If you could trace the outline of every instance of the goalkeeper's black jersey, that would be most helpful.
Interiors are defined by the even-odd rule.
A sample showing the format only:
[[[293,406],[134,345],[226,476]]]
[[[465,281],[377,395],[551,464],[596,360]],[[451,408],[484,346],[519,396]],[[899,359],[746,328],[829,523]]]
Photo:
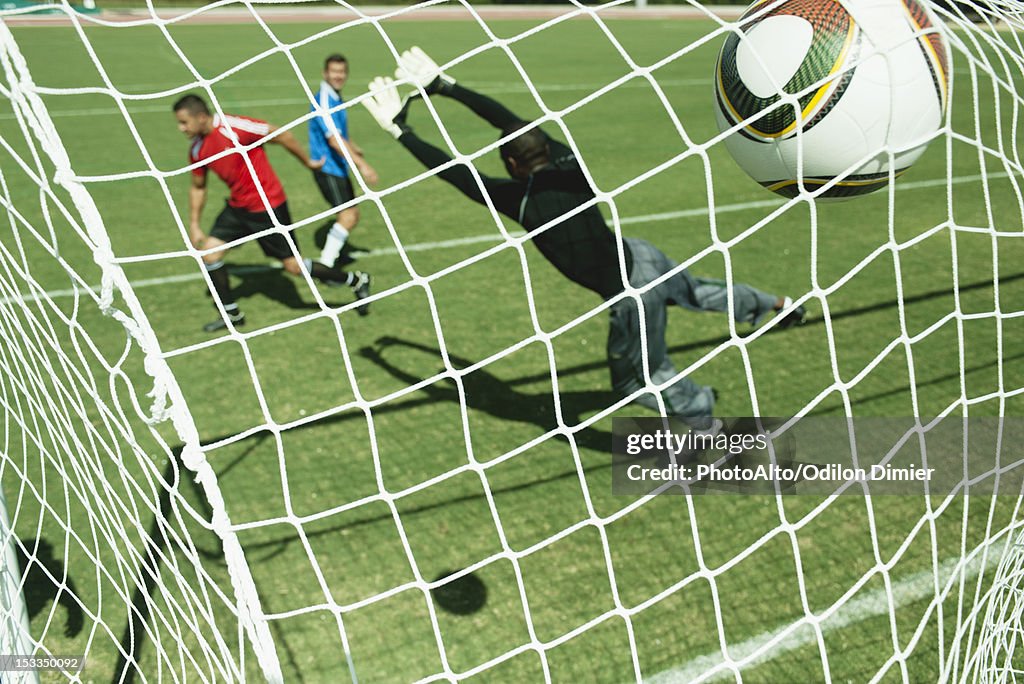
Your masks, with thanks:
[[[565,276],[607,299],[623,291],[616,240],[597,207],[593,205],[581,210],[577,209],[594,198],[594,194],[571,149],[562,143],[549,138],[551,163],[525,180],[480,176],[485,190],[496,210],[532,231],[554,221],[559,221],[531,238],[544,256]],[[452,161],[447,154],[408,131],[400,136],[399,141],[428,168],[435,168]],[[477,180],[466,165],[455,164],[437,174],[476,202],[486,203]],[[504,124],[500,117],[505,110],[491,100],[456,86],[455,96],[500,127]],[[632,260],[628,247],[624,243],[626,274],[631,268]],[[514,121],[514,115],[507,114]]]

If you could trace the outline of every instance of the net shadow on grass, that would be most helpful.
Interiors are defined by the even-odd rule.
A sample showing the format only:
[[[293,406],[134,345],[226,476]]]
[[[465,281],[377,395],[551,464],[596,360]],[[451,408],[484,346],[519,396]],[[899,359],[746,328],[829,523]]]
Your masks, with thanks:
[[[918,380],[913,384],[918,389],[956,380],[974,373],[1000,365],[1000,359],[994,359],[988,362],[964,367],[953,372],[935,376],[927,380]],[[910,385],[906,384],[888,390],[849,399],[850,405],[857,405],[866,404],[905,393],[910,390]],[[820,408],[815,413],[819,415],[825,415],[835,413],[841,410],[842,406]],[[1024,352],[1002,357],[1002,361],[1005,365],[1009,361],[1024,359]]]
[[[327,536],[394,519],[389,511],[383,514],[340,525],[305,531],[305,537],[310,540],[320,537]],[[492,496],[527,490],[542,485],[565,480],[576,479],[580,476],[575,469],[542,478],[504,487],[495,487],[491,489]],[[463,495],[424,505],[402,509],[402,517],[407,518],[462,503],[486,499],[486,495],[482,493]],[[267,562],[286,550],[289,545],[297,542],[295,535],[281,539],[250,543],[245,546],[247,552],[275,548],[272,552],[260,557],[260,562]],[[611,469],[613,464],[610,460],[605,463],[584,467],[583,471],[588,474]],[[220,558],[217,554],[199,549],[199,554],[213,559]]]
[[[528,385],[550,379],[548,372],[506,381],[479,369],[462,377],[469,407],[505,420],[533,423],[546,430],[555,426],[538,419],[537,402],[553,400],[549,393],[529,394],[515,390],[515,386]],[[122,639],[121,656],[112,681],[128,683],[135,681],[135,671],[129,668],[129,656],[136,660],[143,640],[132,636],[144,634],[143,624],[148,619],[147,596],[155,584],[156,572],[146,572],[146,585],[137,589],[132,601],[131,618]],[[300,298],[295,281],[281,271],[263,268],[241,271],[244,281],[239,297],[262,293],[294,308],[314,307]],[[385,360],[383,352],[386,348],[398,346],[415,349],[439,358],[440,350],[426,345],[396,338],[379,338],[375,347],[364,347],[358,353],[397,379],[412,385],[423,380]],[[585,412],[609,406],[615,399],[609,391],[560,392],[561,408],[567,424],[578,423]],[[375,412],[399,412],[443,401],[461,402],[455,382],[427,386],[421,390],[426,396],[375,408]],[[589,429],[576,433],[577,445],[601,452],[611,452],[611,434]],[[832,321],[850,318],[898,307],[901,300],[894,299],[830,313]],[[579,477],[574,469],[546,477],[494,490],[494,494],[519,491],[552,482]],[[414,515],[486,496],[482,492],[408,509],[403,515]],[[336,534],[344,530],[381,522],[388,514],[306,533],[308,537]],[[676,353],[718,345],[729,340],[728,335],[673,346],[670,351]],[[606,366],[605,359],[558,370],[560,378],[591,372]],[[951,290],[943,288],[904,297],[904,306],[948,296]],[[246,455],[269,437],[269,433],[260,433],[250,438],[252,445],[219,472],[221,477],[238,465]],[[274,556],[296,539],[267,540],[251,546],[251,550],[275,548]],[[339,422],[361,419],[361,414],[335,416],[293,429],[300,430],[327,422]],[[958,292],[963,293],[992,287],[991,280],[959,285]],[[904,391],[905,387],[858,399],[853,403],[862,403]],[[923,385],[944,382],[959,376],[960,371],[917,383]],[[149,538],[156,544],[167,544],[155,521]],[[161,495],[161,512],[166,518],[170,508],[169,491]],[[612,468],[610,460],[584,468],[587,473]],[[1003,285],[1024,279],[1024,272],[1000,278],[999,284]],[[164,472],[164,480],[170,483],[177,472],[172,461]],[[206,499],[190,477],[186,477],[198,502]],[[451,362],[462,368],[473,365],[468,360],[449,355]],[[199,554],[219,561],[218,552],[197,547]],[[969,367],[967,372],[984,369],[998,363],[994,361]],[[806,325],[823,325],[824,317],[808,317]],[[153,564],[156,554],[147,549],[147,558]],[[210,443],[218,442],[232,435],[211,438]],[[1006,360],[1024,358],[1023,352]]]
[[[900,298],[893,299],[844,310],[832,310],[829,317],[832,322],[896,308],[900,305]],[[723,335],[669,346],[667,352],[673,354],[698,350],[706,348],[715,348],[731,341],[730,335]],[[947,296],[953,291],[949,289],[935,289],[915,295],[905,296],[902,301],[905,305],[921,303]],[[599,370],[608,364],[603,360],[578,365],[564,369],[559,368],[559,375],[564,377]],[[956,289],[961,294],[993,287],[992,281],[980,281],[961,285]],[[546,379],[548,374],[537,374],[517,379],[510,384],[530,384]],[[1017,281],[1024,280],[1024,272],[1001,277],[998,282],[999,286],[1004,286]],[[803,326],[823,325],[826,317],[808,315]],[[771,334],[781,334],[786,331],[772,329]]]
[[[480,370],[463,377],[468,406],[506,420],[532,422],[547,430],[555,426],[537,422],[536,400],[551,398],[546,394],[525,394],[514,389],[518,385],[528,385],[551,379],[548,372],[505,381]],[[357,352],[398,379],[411,385],[423,379],[398,368],[383,358],[382,349],[394,346],[409,347],[439,358],[441,351],[431,346],[390,337],[379,338],[376,347],[365,347]],[[615,401],[611,392],[560,392],[562,412],[567,423],[579,422],[580,416],[588,410],[605,408]],[[442,386],[436,383],[421,390],[428,396],[376,408],[375,412],[400,412],[441,401],[460,402],[456,385]],[[894,299],[830,313],[832,321],[851,318],[898,307],[901,300]],[[584,430],[576,434],[577,445],[600,452],[611,452],[611,435],[595,430]],[[728,335],[685,343],[671,347],[669,351],[675,353],[716,346],[729,341]],[[558,376],[563,377],[592,372],[606,366],[606,360],[602,360],[559,369]],[[578,477],[575,470],[512,486],[502,491],[516,491],[559,480]],[[949,289],[935,289],[903,298],[904,305],[925,302],[949,295]],[[470,495],[407,511],[413,514],[472,499],[480,498],[484,495]],[[854,403],[864,403],[907,391],[907,385],[870,396],[855,398]],[[958,292],[964,293],[992,286],[989,280],[960,285]],[[329,534],[349,527],[380,522],[375,517],[333,529],[326,529],[312,534]],[[959,372],[919,381],[918,386],[942,383],[959,376]],[[1024,279],[1024,272],[1000,278],[1000,286]],[[338,415],[325,420],[329,422],[361,419],[361,415]],[[610,460],[584,469],[589,472],[612,468]],[[461,368],[473,365],[468,360],[449,355],[452,362]],[[996,360],[967,368],[968,373],[994,366]],[[824,317],[808,317],[806,325],[822,325]],[[242,460],[241,456],[221,472],[221,476]],[[281,542],[269,541],[259,545],[265,548],[275,546]],[[1008,358],[1013,359],[1024,357],[1023,353]]]

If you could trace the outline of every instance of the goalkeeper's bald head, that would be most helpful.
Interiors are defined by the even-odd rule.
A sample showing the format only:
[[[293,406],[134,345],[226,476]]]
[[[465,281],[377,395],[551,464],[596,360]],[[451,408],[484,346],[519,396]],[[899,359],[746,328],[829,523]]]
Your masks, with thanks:
[[[501,137],[515,136],[500,146],[500,154],[508,172],[513,178],[526,179],[534,172],[549,164],[549,149],[546,135],[537,127],[526,129],[531,125],[524,121],[518,121],[506,127],[502,132]],[[520,135],[514,135],[521,130]]]

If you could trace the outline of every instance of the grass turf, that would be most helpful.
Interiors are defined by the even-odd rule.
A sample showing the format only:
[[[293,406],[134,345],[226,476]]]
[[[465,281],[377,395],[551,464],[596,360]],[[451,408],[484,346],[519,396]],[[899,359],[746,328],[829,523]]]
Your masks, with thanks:
[[[380,294],[368,319],[355,316],[346,291],[310,288],[275,271],[253,271],[234,281],[250,322],[244,341],[205,338],[198,327],[213,315],[200,280],[142,285],[135,289],[204,442],[247,557],[288,681],[340,681],[348,675],[343,637],[360,681],[406,681],[449,670],[464,674],[504,654],[514,654],[469,678],[475,681],[624,681],[674,668],[794,621],[831,605],[874,568],[893,560],[891,580],[916,577],[1012,520],[1015,499],[842,498],[827,505],[804,497],[658,497],[643,503],[610,494],[610,415],[579,431],[575,426],[614,403],[604,363],[605,316],[594,297],[559,276],[529,245],[487,253],[502,237],[492,217],[438,180],[428,179],[364,202],[356,242],[386,252],[362,260]],[[952,319],[950,312],[978,313],[1018,311],[1024,283],[1015,269],[1023,251],[1020,238],[942,229],[907,247],[871,255],[893,235],[902,244],[953,217],[957,225],[1019,229],[1020,207],[1005,177],[989,180],[991,218],[976,175],[1006,170],[966,141],[937,142],[896,187],[891,225],[886,193],[812,210],[800,203],[773,217],[772,196],[745,177],[718,143],[623,191],[621,186],[689,149],[654,88],[636,78],[563,117],[600,190],[611,194],[625,234],[649,239],[680,261],[702,253],[692,271],[736,280],[797,297],[817,286],[835,291],[810,303],[810,324],[785,334],[732,338],[725,318],[672,311],[668,337],[677,366],[720,391],[719,415],[790,415],[812,403],[815,414],[935,415],[962,400],[997,395],[969,406],[971,416],[1019,412],[1019,398],[997,399],[1022,384],[1024,364],[1007,341],[1020,334],[1021,318]],[[4,486],[22,540],[45,539],[52,549],[51,577],[32,574],[33,631],[56,653],[82,652],[93,636],[85,680],[105,681],[116,668],[118,643],[129,621],[118,572],[105,576],[94,567],[139,549],[140,530],[88,521],[73,483],[103,483],[116,501],[134,482],[176,477],[160,443],[179,441],[167,423],[151,431],[131,417],[144,454],[100,454],[88,475],[60,475],[47,427],[31,427],[31,414],[78,414],[65,428],[86,443],[103,437],[102,416],[84,400],[47,403],[62,382],[40,370],[35,404],[15,410],[30,427],[7,438]],[[351,98],[394,64],[380,33],[372,26],[333,27],[291,24],[271,27],[295,65],[259,26],[169,26],[193,73],[154,26],[85,30],[103,74],[72,29],[15,29],[35,83],[49,89],[104,87],[143,97],[208,78],[224,110],[285,123],[305,114],[306,92],[293,67],[314,86],[323,54],[341,49],[352,59]],[[43,92],[76,174],[87,179],[116,254],[133,282],[197,275],[174,219],[187,211],[186,147],[168,111],[175,95],[123,100],[136,136],[108,94]],[[801,645],[744,672],[753,681],[886,678],[935,679],[952,635],[956,589],[940,616],[928,600],[911,600],[894,612],[837,625]],[[547,110],[560,112],[632,70],[600,26],[575,20],[517,40],[513,49]],[[714,39],[652,71],[688,140],[701,145],[715,136],[709,79],[719,41]],[[91,284],[99,277],[88,249],[48,202],[55,236],[13,227],[0,242],[25,262],[43,291],[68,289],[68,277],[40,245],[55,238],[61,257]],[[210,516],[203,497],[184,472],[172,506],[145,483],[135,499],[181,514],[209,580],[197,583],[231,594],[218,540],[199,521]],[[638,66],[653,66],[714,28],[704,23],[622,21],[605,27]],[[490,48],[453,70],[454,76],[531,118],[543,111],[503,51]],[[102,360],[114,366],[126,347],[124,331],[88,304],[63,296],[55,306],[76,322],[57,367],[103,369],[71,352],[87,332]],[[465,23],[385,23],[381,28],[398,48],[418,44],[442,62],[490,42],[481,26]],[[422,173],[416,162],[355,107],[350,128],[389,188]],[[30,224],[44,226],[35,185],[12,162],[11,152],[31,159],[8,102],[0,114],[7,193]],[[270,149],[306,247],[327,209],[307,172],[278,149]],[[472,566],[485,595],[473,611],[451,611],[416,585]],[[440,118],[459,152],[470,153],[494,141],[494,133],[455,104],[435,101]],[[218,680],[208,668],[159,657],[155,634],[168,634],[136,595],[150,631],[137,645],[138,670],[149,677],[192,668]],[[61,632],[62,609],[47,600],[63,567],[86,609],[84,629]],[[149,389],[136,352],[112,387],[95,390],[113,405],[129,405],[126,388]],[[997,136],[993,111],[1010,112],[1005,90],[998,109],[982,108],[979,132],[991,149],[1010,144],[1009,118]],[[952,113],[955,130],[975,136],[971,89],[957,86]],[[154,603],[184,602],[172,572],[163,569]],[[424,106],[417,105],[410,120],[427,138],[442,139]],[[500,38],[518,37],[537,23],[495,22],[488,27]],[[234,251],[231,264],[264,264],[256,246]],[[232,644],[231,612],[214,599],[216,619]],[[214,180],[204,220],[211,221],[224,188]],[[168,551],[184,577],[194,573],[184,553]],[[494,240],[416,249],[410,247],[484,236]],[[876,573],[853,596],[885,590]],[[478,160],[482,172],[501,173],[492,153]],[[723,253],[714,240],[732,240],[763,224]],[[241,670],[254,677],[259,669],[249,652]],[[79,539],[69,539],[57,518],[71,521]],[[979,102],[991,102],[990,83],[980,82]],[[689,209],[690,215],[659,221],[658,214]],[[172,207],[152,171],[164,172]],[[557,427],[572,428],[576,449]],[[16,339],[4,361],[14,368]],[[40,515],[40,498],[57,510]]]

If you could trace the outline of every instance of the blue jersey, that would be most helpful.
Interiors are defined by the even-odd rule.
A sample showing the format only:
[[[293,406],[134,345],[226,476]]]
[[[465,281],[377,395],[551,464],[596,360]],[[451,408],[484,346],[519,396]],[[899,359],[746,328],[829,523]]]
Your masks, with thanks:
[[[322,172],[334,176],[344,177],[348,176],[348,166],[344,157],[329,145],[329,138],[337,132],[343,139],[348,140],[347,109],[332,109],[341,105],[343,101],[339,93],[326,83],[322,81],[317,97],[317,105],[311,105],[311,111],[320,114],[309,120],[309,150],[310,158],[315,160],[326,159]]]

